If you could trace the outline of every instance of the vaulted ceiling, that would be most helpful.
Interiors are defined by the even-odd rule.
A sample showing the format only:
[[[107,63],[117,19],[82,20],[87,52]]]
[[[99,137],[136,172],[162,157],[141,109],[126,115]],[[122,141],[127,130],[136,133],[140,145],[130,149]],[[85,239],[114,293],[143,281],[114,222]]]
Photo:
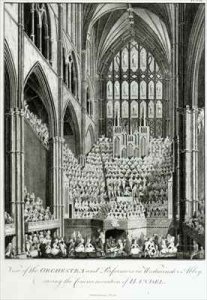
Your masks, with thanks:
[[[133,38],[140,42],[142,45],[152,53],[160,66],[164,70],[168,69],[171,57],[171,44],[170,40],[171,36],[171,25],[173,12],[171,4],[153,4],[135,3],[131,4],[125,3],[110,3],[106,4],[84,4],[83,11],[83,24],[84,30],[83,37],[84,47],[86,46],[86,42],[94,32],[95,43],[97,52],[97,69],[99,73],[105,72],[113,57],[127,42]]]

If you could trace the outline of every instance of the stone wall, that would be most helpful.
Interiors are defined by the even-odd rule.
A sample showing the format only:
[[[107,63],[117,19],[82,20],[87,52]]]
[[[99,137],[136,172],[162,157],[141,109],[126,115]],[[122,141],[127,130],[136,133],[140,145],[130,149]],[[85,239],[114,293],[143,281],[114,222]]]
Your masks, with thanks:
[[[36,197],[40,197],[43,201],[45,207],[47,201],[48,173],[47,171],[48,167],[48,153],[47,149],[43,146],[41,142],[29,124],[25,120],[25,163],[24,167],[25,173],[25,185],[30,193],[34,192]]]

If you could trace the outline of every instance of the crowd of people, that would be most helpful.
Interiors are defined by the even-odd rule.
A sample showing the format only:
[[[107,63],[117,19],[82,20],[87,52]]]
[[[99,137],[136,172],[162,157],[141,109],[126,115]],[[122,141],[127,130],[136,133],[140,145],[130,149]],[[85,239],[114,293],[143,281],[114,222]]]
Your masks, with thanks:
[[[167,210],[168,205],[168,201],[166,200],[159,200],[157,201],[151,200],[147,201],[146,201],[144,205],[145,209],[145,214],[146,218],[157,218],[155,217],[163,218],[167,218],[168,216],[168,208]]]
[[[12,218],[10,214],[5,211],[5,224],[10,224],[14,223],[14,219]]]
[[[107,215],[107,219],[114,218],[120,219],[124,219],[145,218],[145,213],[144,215],[145,210],[143,205],[139,202],[138,198],[129,199],[131,200],[129,201],[125,200],[119,201],[115,197],[110,200],[110,209]]]
[[[88,257],[123,257],[150,258],[154,258],[176,256],[178,244],[175,240],[175,237],[169,234],[165,236],[159,236],[155,234],[151,237],[147,237],[142,233],[139,238],[133,238],[131,235],[123,236],[116,238],[110,236],[106,238],[104,233],[100,228],[97,233],[85,237],[78,231],[74,231],[70,238],[66,241],[64,238],[56,237],[52,237],[50,230],[46,231],[36,232],[25,235],[25,250],[28,258],[36,258],[40,257],[45,258]],[[6,250],[6,257],[9,258],[14,257],[15,255],[12,243],[9,243]]]
[[[112,145],[111,139],[101,136],[86,157],[84,167],[80,165],[72,152],[65,143],[63,150],[64,150],[64,170],[69,182],[69,193],[70,203],[73,203],[74,211],[73,217],[78,218],[92,218],[96,216],[106,200],[112,203],[119,197],[128,197],[137,198],[144,204],[145,217],[167,217],[168,213],[168,181],[171,176],[171,167],[172,163],[171,158],[171,140],[168,138],[151,139],[150,144],[149,155],[143,158],[136,157],[128,158],[113,158]],[[139,211],[139,204],[136,208],[136,201],[130,204],[133,206],[133,212],[127,212],[117,207],[111,211],[110,216],[119,217],[140,216],[144,213]]]
[[[59,238],[59,237],[56,238],[52,237],[51,230],[46,230],[48,231],[44,231],[27,234],[25,236],[25,249],[27,256],[28,257],[35,258],[40,257],[44,258],[53,257],[66,257],[67,255],[67,249],[66,244],[63,238]]]
[[[81,167],[71,150],[70,150],[65,143],[64,148],[64,170],[66,175],[68,179],[69,193],[69,201],[73,203],[74,211],[74,218],[91,218],[98,213],[99,209],[105,202],[107,196],[106,194],[104,177],[102,163],[99,146],[95,145],[89,153],[86,158],[84,167]]]
[[[159,138],[150,140],[150,148],[149,155],[143,158],[136,157],[128,158],[113,158],[112,152],[109,146],[110,142],[103,139],[101,143],[102,145],[101,149],[106,179],[106,183],[109,199],[113,199],[119,197],[123,197],[131,196],[134,198],[138,197],[145,207],[146,215],[148,217],[167,217],[168,211],[168,180],[170,179],[172,170],[171,151],[171,141],[169,138],[163,139]],[[106,146],[102,146],[105,142]]]
[[[24,207],[24,216],[25,222],[32,222],[53,220],[54,216],[51,212],[49,207],[44,208],[43,201],[38,197],[36,197],[34,193],[29,193],[25,187]]]
[[[27,120],[28,120],[31,125],[33,129],[39,137],[42,142],[45,146],[48,146],[49,134],[49,132],[47,124],[43,123],[41,119],[36,115],[34,113],[30,111],[29,107],[26,101],[24,101],[24,115]]]
[[[178,243],[175,243],[175,237],[169,234],[166,236],[159,236],[155,234],[150,237],[145,237],[143,233],[139,238],[133,238],[128,235],[125,240],[123,237],[117,240],[111,237],[108,238],[105,245],[106,253],[110,253],[116,256],[117,254],[149,258],[157,257],[176,256],[177,252]]]

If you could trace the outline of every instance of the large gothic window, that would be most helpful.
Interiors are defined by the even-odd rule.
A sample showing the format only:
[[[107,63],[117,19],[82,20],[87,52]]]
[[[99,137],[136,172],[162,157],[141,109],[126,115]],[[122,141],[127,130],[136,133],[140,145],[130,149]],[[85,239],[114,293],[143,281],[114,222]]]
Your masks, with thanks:
[[[135,128],[139,126],[149,126],[151,135],[154,136],[158,136],[163,135],[162,128],[165,123],[162,123],[164,107],[163,96],[163,78],[158,64],[152,54],[136,41],[131,41],[115,55],[109,67],[106,79],[106,93],[107,125],[107,134],[112,133],[112,128],[108,127],[118,124],[124,126],[130,130],[130,128]],[[120,112],[116,112],[118,108]],[[117,121],[117,116],[120,119]]]

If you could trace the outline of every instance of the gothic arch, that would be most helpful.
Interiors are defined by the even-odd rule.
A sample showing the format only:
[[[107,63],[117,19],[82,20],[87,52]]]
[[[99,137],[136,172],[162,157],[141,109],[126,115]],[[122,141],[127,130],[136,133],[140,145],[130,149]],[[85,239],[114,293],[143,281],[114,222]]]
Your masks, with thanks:
[[[50,137],[53,137],[57,135],[57,120],[55,108],[53,99],[51,91],[48,83],[47,78],[41,65],[39,62],[36,62],[27,75],[24,84],[24,89],[29,79],[34,75],[37,82],[36,86],[35,86],[37,94],[39,95],[45,107],[48,114],[49,122],[49,131]]]
[[[95,143],[95,139],[94,130],[91,124],[88,126],[88,128],[85,135],[85,140],[87,140],[87,137],[90,136],[91,146],[90,144],[88,148],[86,144],[85,146],[87,147],[85,148],[89,150],[85,152],[89,152],[91,148],[94,144]]]
[[[17,105],[17,79],[16,72],[15,68],[14,63],[10,49],[6,40],[4,42],[4,72],[8,71],[7,72],[9,77],[9,85],[10,97],[10,101],[9,106],[12,107],[16,107]]]
[[[91,124],[88,126],[88,128],[86,134],[89,132],[90,132],[92,143],[93,145],[95,142],[95,137],[94,130]]]
[[[66,115],[68,109],[69,114],[69,118],[70,124],[72,128],[73,132],[74,130],[75,139],[76,155],[79,155],[80,153],[80,131],[77,116],[74,108],[70,100],[68,100],[64,108],[63,112],[63,116],[62,120],[63,128],[64,130],[64,119]]]
[[[99,60],[97,64],[97,68],[98,72],[99,73],[104,76],[107,71],[112,60],[114,56],[114,54],[124,47],[131,40],[131,36],[129,32],[123,32],[118,39],[114,40],[110,47],[102,56]],[[160,67],[161,71],[163,74],[169,70],[169,64],[165,55],[164,51],[161,47],[157,41],[152,39],[153,33],[151,33],[151,39],[146,40],[144,33],[143,35],[136,31],[134,39],[140,42],[144,48],[153,54],[153,55]]]

